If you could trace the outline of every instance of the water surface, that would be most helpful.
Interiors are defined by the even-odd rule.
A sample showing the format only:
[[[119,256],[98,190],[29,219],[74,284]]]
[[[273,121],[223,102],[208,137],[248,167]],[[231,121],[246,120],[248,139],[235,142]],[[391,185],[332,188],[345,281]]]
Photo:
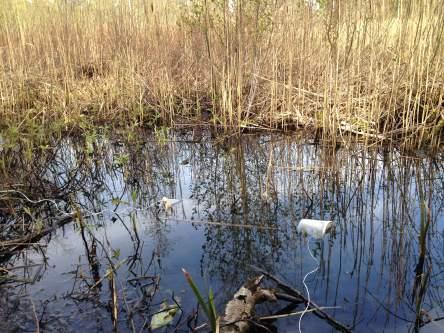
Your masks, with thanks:
[[[182,316],[177,315],[167,331],[190,331],[187,322],[196,307],[196,301],[182,275],[181,268],[186,267],[202,290],[214,289],[219,312],[243,282],[257,274],[250,265],[258,266],[279,277],[303,292],[302,277],[319,265],[319,270],[306,279],[311,298],[319,305],[338,307],[327,311],[333,316],[358,332],[440,332],[444,330],[444,321],[425,324],[429,319],[444,316],[444,273],[444,167],[441,154],[431,158],[420,152],[407,156],[393,149],[316,145],[296,137],[268,135],[246,135],[241,138],[215,139],[206,134],[171,135],[168,139],[147,134],[135,142],[128,143],[98,135],[84,139],[65,138],[52,148],[26,155],[23,150],[1,150],[6,177],[4,189],[32,189],[33,200],[45,198],[57,200],[57,207],[52,203],[31,204],[16,194],[20,204],[15,215],[2,211],[0,218],[3,227],[29,217],[20,207],[29,205],[34,213],[34,221],[52,221],[52,217],[78,209],[85,218],[65,225],[24,250],[2,259],[0,266],[15,274],[17,280],[0,284],[0,332],[32,332],[36,331],[36,317],[41,332],[109,332],[113,330],[112,301],[112,280],[117,294],[117,332],[144,331],[163,301],[173,304],[173,296],[182,306]],[[302,218],[334,220],[335,229],[320,241],[296,233],[297,222]],[[315,315],[307,314],[302,321],[302,332],[328,332],[334,330]],[[298,332],[298,316],[277,320],[274,325],[279,332]],[[281,302],[259,306],[259,314],[271,314],[287,304]],[[171,213],[163,211],[159,205],[162,196],[178,200]],[[114,279],[110,280],[110,267],[115,269]],[[200,315],[195,321],[199,323],[205,319]]]

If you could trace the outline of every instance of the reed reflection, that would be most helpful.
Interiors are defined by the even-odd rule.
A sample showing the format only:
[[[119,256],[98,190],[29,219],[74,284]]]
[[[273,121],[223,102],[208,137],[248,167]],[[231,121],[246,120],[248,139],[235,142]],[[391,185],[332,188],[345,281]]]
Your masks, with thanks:
[[[269,135],[211,140],[203,134],[197,143],[194,137],[177,135],[162,143],[152,135],[135,142],[111,140],[105,136],[81,139],[68,138],[55,144],[53,149],[36,151],[27,157],[23,150],[2,151],[4,182],[2,187],[12,192],[2,192],[0,199],[0,231],[2,245],[36,231],[37,221],[52,221],[63,212],[80,211],[89,213],[84,225],[78,218],[71,225],[63,224],[36,240],[37,246],[26,249],[1,247],[1,268],[8,271],[24,266],[31,277],[28,256],[34,260],[56,244],[50,237],[69,235],[70,226],[81,238],[80,262],[72,263],[75,268],[88,273],[81,284],[76,273],[70,295],[79,296],[85,286],[94,286],[95,297],[81,298],[109,309],[106,299],[114,297],[107,283],[103,283],[111,267],[119,267],[115,286],[118,302],[117,317],[131,313],[126,322],[115,320],[105,328],[146,328],[150,307],[162,289],[181,290],[183,282],[177,267],[197,264],[201,277],[216,285],[220,304],[232,296],[232,292],[253,273],[249,265],[259,266],[301,288],[303,275],[317,265],[307,252],[309,246],[320,265],[319,271],[308,283],[316,303],[342,307],[332,312],[334,316],[360,330],[369,327],[376,331],[400,326],[411,331],[419,330],[441,316],[444,308],[441,272],[444,264],[443,216],[444,190],[442,156],[431,158],[404,155],[399,151],[356,146],[348,149],[324,144],[299,144],[296,138]],[[296,233],[296,223],[302,218],[326,219],[335,221],[335,230],[325,240],[309,241]],[[176,259],[183,245],[176,239],[199,242],[199,247]],[[164,196],[178,200],[171,213],[163,211],[159,201]],[[16,285],[19,281],[8,273],[8,284]],[[37,198],[51,198],[56,204],[47,201],[35,203]],[[34,202],[28,201],[14,190],[19,190]],[[50,273],[51,267],[42,265],[42,271]],[[51,226],[42,223],[43,230]],[[285,323],[278,327],[286,331]],[[123,308],[128,302],[130,310]]]

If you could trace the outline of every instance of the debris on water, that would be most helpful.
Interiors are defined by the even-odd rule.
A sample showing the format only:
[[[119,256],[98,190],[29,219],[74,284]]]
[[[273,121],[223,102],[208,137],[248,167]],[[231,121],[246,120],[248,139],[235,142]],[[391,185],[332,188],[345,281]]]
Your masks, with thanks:
[[[272,198],[270,194],[269,195],[268,191],[265,191],[261,193],[261,198],[264,203],[268,203],[268,204],[272,202]]]
[[[160,312],[157,313],[152,316],[151,323],[151,328],[152,330],[160,328],[169,325],[173,320],[175,316],[180,310],[177,304],[173,305],[169,305],[166,301],[161,304],[160,308]]]
[[[182,278],[178,268],[187,265],[202,288],[209,284],[215,286],[214,302],[221,315],[238,290],[252,277],[263,275],[267,277],[252,295],[262,297],[263,288],[274,291],[279,302],[261,305],[244,320],[229,325],[220,318],[222,328],[244,324],[259,325],[281,332],[298,332],[298,320],[304,333],[328,325],[344,333],[355,321],[354,331],[378,331],[431,326],[442,316],[439,300],[444,298],[439,275],[444,237],[444,206],[440,194],[444,192],[442,154],[432,159],[401,151],[390,151],[351,146],[338,148],[332,144],[306,144],[278,135],[250,135],[225,143],[214,141],[193,142],[190,133],[175,137],[166,145],[150,144],[150,133],[115,146],[115,133],[92,140],[94,154],[89,157],[84,137],[51,138],[46,142],[52,149],[29,147],[27,141],[12,142],[4,136],[0,141],[0,179],[0,332],[21,331],[50,331],[139,331],[209,330],[206,316]],[[122,168],[115,167],[113,156],[126,156],[129,162]],[[180,292],[185,300],[177,305],[172,295]],[[418,305],[416,313],[410,311],[412,301]],[[254,270],[249,265],[260,265],[264,272]],[[312,315],[313,311],[326,322],[321,323]],[[275,274],[280,284],[264,273]],[[292,235],[297,231],[311,236]],[[315,219],[306,224],[302,218]],[[380,288],[382,280],[388,288]],[[247,297],[244,305],[252,304]],[[402,265],[396,265],[402,256]]]
[[[161,204],[166,212],[172,212],[173,208],[173,204],[174,205],[182,201],[182,200],[175,199],[164,197],[161,200]]]
[[[299,223],[297,227],[297,231],[300,233],[303,233],[318,239],[322,238],[326,235],[325,234],[329,232],[333,226],[333,222],[331,221],[318,220],[310,219],[302,219]]]

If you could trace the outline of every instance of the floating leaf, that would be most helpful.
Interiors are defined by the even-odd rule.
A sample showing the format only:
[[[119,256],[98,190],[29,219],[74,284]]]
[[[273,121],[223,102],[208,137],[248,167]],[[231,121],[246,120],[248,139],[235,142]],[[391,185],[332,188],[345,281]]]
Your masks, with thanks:
[[[30,216],[31,218],[32,216],[31,210],[27,207],[23,207],[24,212]]]
[[[35,222],[34,226],[35,225],[36,232],[39,233],[43,230],[43,225],[44,227],[43,221],[40,219],[39,219]]]
[[[156,314],[152,316],[151,323],[151,328],[152,330],[166,326],[171,323],[177,313],[178,313],[179,309],[177,305],[168,305],[168,304],[164,302],[161,306],[161,312],[157,313]]]
[[[129,202],[127,201],[121,200],[117,198],[113,198],[111,202],[112,202],[112,204],[116,206],[121,204],[125,205],[129,205]]]
[[[120,255],[120,249],[114,249],[112,252],[112,258],[115,259],[119,259]]]

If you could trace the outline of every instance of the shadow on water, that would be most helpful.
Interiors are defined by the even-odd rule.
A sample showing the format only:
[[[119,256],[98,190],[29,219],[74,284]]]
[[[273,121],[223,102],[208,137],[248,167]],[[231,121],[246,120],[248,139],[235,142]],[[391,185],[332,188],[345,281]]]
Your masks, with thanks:
[[[358,332],[388,332],[443,331],[444,323],[438,320],[444,315],[444,211],[444,166],[442,156],[402,156],[401,152],[357,146],[347,149],[325,145],[301,144],[299,138],[267,135],[217,140],[204,136],[196,143],[191,136],[175,134],[168,139],[145,135],[131,144],[98,135],[82,139],[66,138],[49,148],[33,150],[23,147],[5,147],[0,151],[2,179],[0,200],[0,331],[22,332],[79,331],[140,331],[149,327],[152,315],[159,311],[161,303],[179,304],[180,309],[168,331],[188,331],[204,318],[195,312],[196,302],[179,270],[185,266],[202,289],[211,285],[215,290],[219,313],[241,284],[254,274],[249,265],[259,266],[301,290],[303,276],[317,265],[307,250],[309,246],[320,266],[320,270],[306,281],[312,298],[320,305],[339,307],[328,312]],[[309,240],[296,233],[296,222],[303,217],[334,220],[335,230],[322,240]],[[307,314],[302,321],[302,331],[323,332],[333,330],[317,317]],[[290,317],[274,323],[280,332],[297,332],[298,317]],[[164,212],[159,203],[162,197],[177,199],[171,212]],[[273,305],[264,305],[259,311],[267,314],[276,310]]]

